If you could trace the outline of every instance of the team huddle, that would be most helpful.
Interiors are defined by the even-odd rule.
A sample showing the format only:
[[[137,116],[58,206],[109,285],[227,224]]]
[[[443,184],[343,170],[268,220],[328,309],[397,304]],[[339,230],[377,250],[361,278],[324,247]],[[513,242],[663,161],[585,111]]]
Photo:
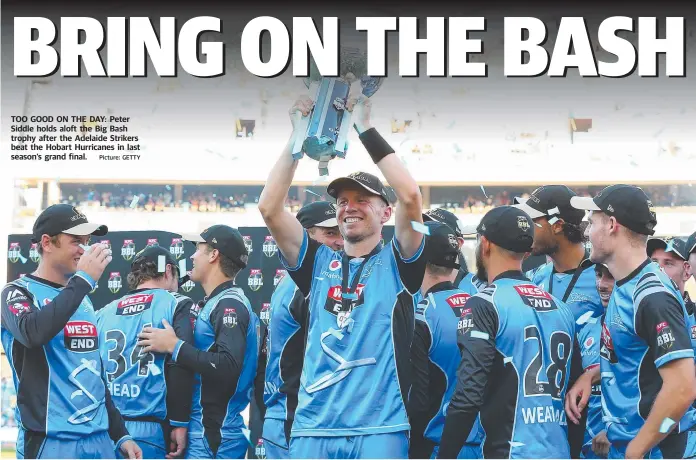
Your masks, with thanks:
[[[154,245],[133,257],[126,296],[95,309],[88,296],[112,258],[109,248],[89,241],[108,232],[69,205],[51,205],[36,220],[32,237],[42,258],[36,271],[6,285],[2,291],[2,342],[12,369],[17,396],[17,458],[244,458],[251,443],[242,413],[254,398],[263,415],[263,447],[266,458],[684,458],[696,456],[696,319],[685,285],[696,264],[696,232],[686,240],[653,238],[658,217],[642,189],[627,185],[610,185],[593,198],[582,198],[562,184],[539,187],[527,200],[490,210],[475,228],[466,228],[455,215],[441,208],[424,212],[419,187],[391,147],[370,124],[370,102],[364,98],[348,100],[362,144],[396,195],[396,206],[379,177],[361,171],[332,181],[326,191],[336,202],[313,202],[294,215],[284,207],[297,165],[289,143],[271,170],[258,205],[287,273],[272,294],[269,325],[262,336],[260,321],[235,278],[249,260],[244,239],[236,229],[221,224],[182,238],[196,245],[190,279],[202,285],[206,297],[198,303],[177,293],[185,279],[170,251]],[[476,235],[476,271],[469,272],[460,249],[466,235]],[[547,256],[546,264],[525,273],[521,267],[528,255]],[[313,101],[301,98],[290,112],[309,115]],[[393,218],[394,237],[382,242],[382,227]]]

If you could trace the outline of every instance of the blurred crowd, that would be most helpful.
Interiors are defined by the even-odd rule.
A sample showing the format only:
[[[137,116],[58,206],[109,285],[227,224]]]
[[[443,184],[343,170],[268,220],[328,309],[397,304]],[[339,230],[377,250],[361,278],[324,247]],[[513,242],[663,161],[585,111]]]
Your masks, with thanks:
[[[123,185],[75,185],[67,184],[61,186],[61,195],[60,202],[80,206],[96,206],[106,209],[125,209],[132,208],[153,212],[158,212],[173,209],[181,209],[193,212],[243,212],[247,205],[253,206],[258,202],[262,186],[184,186],[180,200],[175,199],[173,186],[163,186],[133,184]],[[478,213],[484,212],[491,207],[512,204],[515,197],[528,197],[535,187],[431,187],[431,205],[462,212]],[[666,185],[643,187],[657,207],[667,207],[696,206],[696,188],[689,185]],[[303,205],[313,201],[330,199],[322,187],[307,187],[303,198],[297,188],[293,186],[286,204],[291,210],[296,211]],[[591,196],[601,190],[602,186],[573,188],[581,196]]]
[[[0,427],[16,427],[17,425],[14,414],[14,410],[16,406],[16,393],[11,379],[6,377],[2,377],[0,385]]]

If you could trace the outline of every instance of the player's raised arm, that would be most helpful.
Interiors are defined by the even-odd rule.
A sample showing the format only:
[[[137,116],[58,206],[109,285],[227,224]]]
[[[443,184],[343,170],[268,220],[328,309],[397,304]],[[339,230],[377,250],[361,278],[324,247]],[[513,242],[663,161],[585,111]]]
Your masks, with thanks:
[[[399,244],[401,254],[404,259],[409,259],[417,253],[423,241],[423,234],[413,229],[411,221],[422,223],[422,196],[417,183],[405,166],[397,156],[394,150],[370,123],[371,102],[368,98],[361,96],[348,102],[348,107],[355,110],[355,124],[360,135],[360,139],[371,157],[395,193],[398,201],[395,212],[395,237]]]
[[[297,264],[304,236],[304,231],[300,223],[290,212],[285,209],[285,204],[292,181],[299,161],[292,158],[291,149],[293,136],[285,147],[277,161],[271,170],[264,188],[260,197],[258,206],[264,220],[279,249],[289,264],[293,267]],[[289,112],[294,126],[296,117],[300,114],[308,116],[314,103],[308,98],[302,98],[297,101]]]

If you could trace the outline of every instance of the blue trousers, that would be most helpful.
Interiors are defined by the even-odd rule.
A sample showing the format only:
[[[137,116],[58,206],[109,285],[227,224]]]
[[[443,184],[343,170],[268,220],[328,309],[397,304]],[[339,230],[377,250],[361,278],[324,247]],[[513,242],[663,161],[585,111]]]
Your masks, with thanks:
[[[163,430],[161,425],[155,422],[133,421],[126,421],[125,424],[130,434],[141,449],[143,453],[143,459],[164,459],[168,451],[168,444],[165,439]],[[126,458],[122,454],[118,453],[120,458]]]
[[[384,458],[392,459],[407,459],[409,442],[407,432],[341,437],[295,437],[291,439],[290,450],[290,457],[299,459],[316,458],[371,459]]]
[[[48,437],[42,434],[28,432],[20,428],[16,448],[16,458],[21,459],[43,459],[112,459],[116,458],[115,445],[106,432],[101,432],[86,436],[77,440],[65,440]]]
[[[266,459],[273,459],[277,460],[290,458],[290,453],[288,444],[285,433],[285,420],[271,419],[265,419],[264,421],[262,437],[264,441],[264,446],[266,455]]]
[[[233,437],[222,438],[220,445],[216,453],[213,452],[206,437],[204,436],[189,437],[186,455],[186,459],[244,459],[250,445],[244,434],[240,432]]]

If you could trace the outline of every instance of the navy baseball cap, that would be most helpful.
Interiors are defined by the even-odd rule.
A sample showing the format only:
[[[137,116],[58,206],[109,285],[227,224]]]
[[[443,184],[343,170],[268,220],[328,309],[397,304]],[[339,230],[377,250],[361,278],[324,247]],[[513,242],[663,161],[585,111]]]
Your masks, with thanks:
[[[686,241],[676,237],[674,238],[650,238],[647,243],[647,251],[648,257],[651,257],[654,251],[658,249],[661,249],[666,252],[672,252],[678,257],[683,260],[688,260],[689,254],[686,249]]]
[[[585,214],[582,210],[577,209],[571,206],[571,200],[577,194],[565,185],[545,185],[534,190],[528,199],[516,198],[516,200],[519,204],[514,205],[525,212],[533,219],[544,217],[552,218],[557,216],[567,222],[578,225],[582,222]]]
[[[494,244],[504,249],[517,253],[526,253],[531,251],[534,239],[534,224],[530,216],[520,209],[513,206],[500,206],[493,209],[486,213],[477,228],[477,233],[485,237]]]
[[[381,181],[377,176],[364,172],[355,172],[345,177],[341,177],[334,180],[327,186],[327,193],[334,198],[337,199],[340,191],[346,187],[357,186],[365,190],[374,195],[380,196],[388,205],[390,204],[389,197],[386,189]]]
[[[306,229],[313,227],[322,227],[329,228],[339,226],[336,217],[336,204],[325,201],[318,201],[306,205],[301,208],[297,214],[296,217],[303,227]]]
[[[196,243],[204,243],[209,245],[233,261],[242,268],[246,268],[246,262],[242,261],[242,256],[248,256],[248,252],[242,236],[237,229],[224,225],[214,225],[206,229],[201,234],[181,234],[183,239]]]
[[[462,237],[469,234],[475,234],[476,230],[474,226],[465,226],[457,216],[449,211],[441,208],[435,208],[423,213],[422,217],[424,222],[435,221],[446,225],[455,232],[457,237]]]
[[[652,202],[641,188],[630,185],[619,184],[607,187],[594,197],[571,197],[571,205],[577,209],[592,211],[599,211],[616,218],[619,223],[636,233],[647,235],[654,235],[657,223],[656,214]]]
[[[40,242],[43,235],[54,236],[64,233],[69,235],[80,236],[92,235],[97,236],[103,236],[107,234],[108,230],[108,226],[88,222],[88,218],[75,207],[67,204],[57,204],[48,207],[42,212],[34,223],[31,240],[35,243]]]
[[[687,239],[685,243],[685,249],[687,257],[691,254],[691,253],[696,252],[696,232],[693,232]]]
[[[430,234],[427,239],[426,249],[427,253],[427,261],[434,265],[458,270],[461,266],[457,261],[459,254],[459,248],[456,234],[454,230],[447,225],[436,221],[429,221],[424,223],[429,229]]]

